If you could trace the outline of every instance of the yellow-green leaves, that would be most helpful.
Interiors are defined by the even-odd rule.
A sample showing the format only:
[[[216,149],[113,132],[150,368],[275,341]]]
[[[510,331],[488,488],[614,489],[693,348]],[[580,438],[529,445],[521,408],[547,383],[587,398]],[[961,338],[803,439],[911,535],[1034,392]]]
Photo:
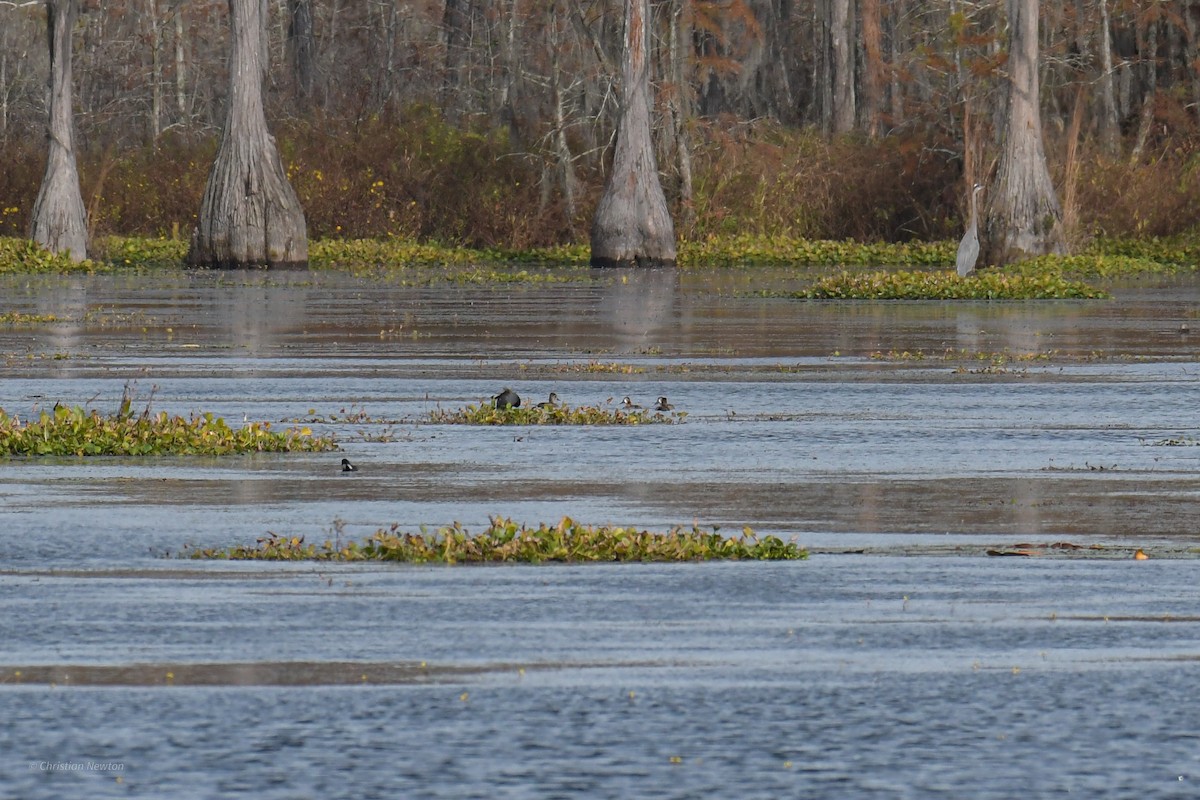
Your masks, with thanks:
[[[271,431],[269,422],[251,423],[232,429],[223,419],[208,413],[186,419],[165,413],[134,415],[125,402],[121,409],[116,415],[108,416],[78,407],[57,406],[51,411],[42,411],[36,419],[25,422],[0,410],[0,455],[69,455],[80,456],[103,455],[138,456],[170,454],[199,455],[219,455],[255,452],[318,451],[336,449],[330,438],[312,436],[311,431],[291,429],[281,432]]]
[[[368,560],[426,563],[567,562],[665,562],[725,559],[744,560],[793,560],[807,558],[807,551],[773,536],[758,537],[747,527],[739,537],[723,537],[715,530],[677,527],[662,533],[627,527],[585,525],[565,516],[557,524],[528,527],[498,516],[491,518],[489,528],[473,536],[457,522],[433,532],[405,533],[396,524],[377,531],[361,543],[337,544],[327,541],[320,545],[308,544],[303,537],[291,537],[270,533],[252,546],[237,546],[226,549],[193,550],[191,558],[218,559],[357,561]]]
[[[1079,282],[1068,280],[1055,273],[1031,275],[989,272],[966,278],[951,272],[886,272],[850,273],[844,272],[817,281],[811,288],[793,293],[789,296],[803,299],[930,300],[1077,299],[1108,298],[1108,293]]]
[[[445,424],[490,425],[628,425],[682,422],[688,414],[684,411],[657,412],[652,409],[639,409],[629,410],[592,406],[572,407],[564,404],[544,407],[530,406],[519,408],[496,408],[487,402],[479,405],[471,404],[461,409],[453,410],[436,409],[429,414],[429,422]]]
[[[66,255],[55,255],[31,240],[6,237],[0,237],[0,273],[85,272],[95,271],[98,266],[94,261],[86,260],[76,262]]]

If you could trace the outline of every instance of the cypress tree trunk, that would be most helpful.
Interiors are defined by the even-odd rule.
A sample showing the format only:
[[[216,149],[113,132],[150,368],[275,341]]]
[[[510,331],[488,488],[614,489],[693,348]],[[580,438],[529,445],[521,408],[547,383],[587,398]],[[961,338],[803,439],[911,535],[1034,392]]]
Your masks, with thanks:
[[[189,265],[225,268],[267,267],[272,268],[306,267],[307,263],[306,223],[299,200],[289,183],[273,137],[268,132],[262,102],[262,83],[266,74],[267,45],[266,32],[267,0],[229,0],[231,19],[230,87],[227,114],[219,150],[210,172],[188,258]]]
[[[1062,214],[1046,164],[1039,109],[1038,52],[1038,0],[1009,0],[1010,58],[1009,63],[1010,83],[1005,146],[991,200],[988,204],[983,239],[983,263],[994,265],[1004,265],[1048,253],[1066,253],[1061,224]]]
[[[651,139],[649,85],[646,26],[649,20],[647,0],[625,0],[625,51],[622,92],[622,107],[611,173],[596,211],[591,232],[591,265],[596,266],[674,266],[676,255],[674,227],[662,189]]]
[[[48,137],[49,149],[45,175],[32,211],[29,237],[54,253],[67,253],[74,261],[84,260],[87,255],[87,235],[86,212],[81,193],[73,143],[71,38],[77,14],[76,0],[46,0],[50,60]]]

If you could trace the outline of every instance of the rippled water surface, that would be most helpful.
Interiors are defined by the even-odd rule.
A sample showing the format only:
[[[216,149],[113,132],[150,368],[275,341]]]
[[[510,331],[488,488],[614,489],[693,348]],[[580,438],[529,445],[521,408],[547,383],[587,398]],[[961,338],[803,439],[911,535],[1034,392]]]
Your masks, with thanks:
[[[808,303],[760,297],[757,289],[791,287],[797,278],[776,273],[573,272],[568,280],[498,285],[330,274],[192,273],[161,276],[3,279],[4,310],[56,315],[57,322],[0,329],[0,407],[23,416],[60,403],[114,411],[127,384],[153,409],[310,427],[337,436],[343,452],[222,458],[16,458],[0,462],[0,717],[0,797],[832,797],[1197,796],[1200,748],[1189,702],[1200,656],[1200,594],[1197,281],[1174,278],[1119,287],[1116,301],[1077,303]],[[189,548],[251,543],[269,531],[310,538],[361,537],[386,524],[481,527],[494,513],[531,523],[562,518],[660,528],[695,522],[794,538],[814,553],[807,562],[458,568],[212,563],[177,558]],[[430,424],[429,412],[481,402],[508,385],[532,403],[554,391],[573,406],[671,398],[678,424],[599,427],[476,427]],[[361,467],[343,475],[342,456]]]

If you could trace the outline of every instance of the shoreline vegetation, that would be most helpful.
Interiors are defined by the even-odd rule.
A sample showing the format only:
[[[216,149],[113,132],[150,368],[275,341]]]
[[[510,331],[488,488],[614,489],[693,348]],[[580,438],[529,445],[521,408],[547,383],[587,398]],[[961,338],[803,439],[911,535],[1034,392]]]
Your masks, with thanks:
[[[457,522],[431,532],[423,528],[417,533],[403,532],[397,524],[382,528],[359,542],[342,543],[340,524],[335,523],[336,539],[317,544],[305,542],[305,537],[269,533],[251,545],[238,545],[225,548],[189,548],[184,555],[190,559],[214,560],[323,561],[348,562],[375,561],[454,564],[513,563],[687,562],[715,560],[806,560],[807,551],[773,536],[758,537],[750,528],[743,528],[739,536],[722,536],[716,527],[709,529],[677,526],[666,532],[653,532],[632,527],[585,525],[565,516],[557,524],[530,527],[496,515],[487,529],[473,535]]]
[[[892,299],[1100,299],[1110,295],[1096,283],[1123,277],[1194,271],[1200,263],[1200,243],[1189,239],[1095,240],[1082,255],[1044,256],[1003,269],[985,268],[965,279],[953,273],[955,242],[869,243],[743,235],[680,242],[678,266],[684,270],[767,267],[806,269],[828,267],[839,271],[815,277],[811,287],[777,296],[805,300]],[[310,242],[310,270],[335,270],[387,279],[389,275],[417,271],[430,280],[490,284],[568,281],[579,278],[570,271],[588,268],[588,249],[586,244],[525,249],[475,248],[398,239],[375,240],[323,239]],[[131,272],[184,268],[187,243],[181,239],[108,236],[95,241],[93,258],[77,263],[51,253],[24,239],[0,236],[0,274]]]

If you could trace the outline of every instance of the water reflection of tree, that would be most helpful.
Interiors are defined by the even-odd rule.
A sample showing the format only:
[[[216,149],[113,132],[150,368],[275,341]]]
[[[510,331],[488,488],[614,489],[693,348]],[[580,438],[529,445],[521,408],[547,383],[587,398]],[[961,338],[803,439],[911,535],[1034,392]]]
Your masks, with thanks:
[[[676,269],[616,269],[600,271],[601,277],[611,275],[614,279],[602,297],[599,308],[601,319],[605,320],[615,338],[618,349],[626,351],[643,351],[659,342],[660,338],[677,329],[677,300],[679,292],[679,275]]]
[[[241,286],[229,294],[218,293],[214,296],[213,315],[219,330],[227,331],[237,355],[260,356],[279,346],[286,338],[305,334],[309,297],[307,273],[297,273],[299,286],[277,272],[271,278]],[[228,300],[222,303],[222,296]]]

